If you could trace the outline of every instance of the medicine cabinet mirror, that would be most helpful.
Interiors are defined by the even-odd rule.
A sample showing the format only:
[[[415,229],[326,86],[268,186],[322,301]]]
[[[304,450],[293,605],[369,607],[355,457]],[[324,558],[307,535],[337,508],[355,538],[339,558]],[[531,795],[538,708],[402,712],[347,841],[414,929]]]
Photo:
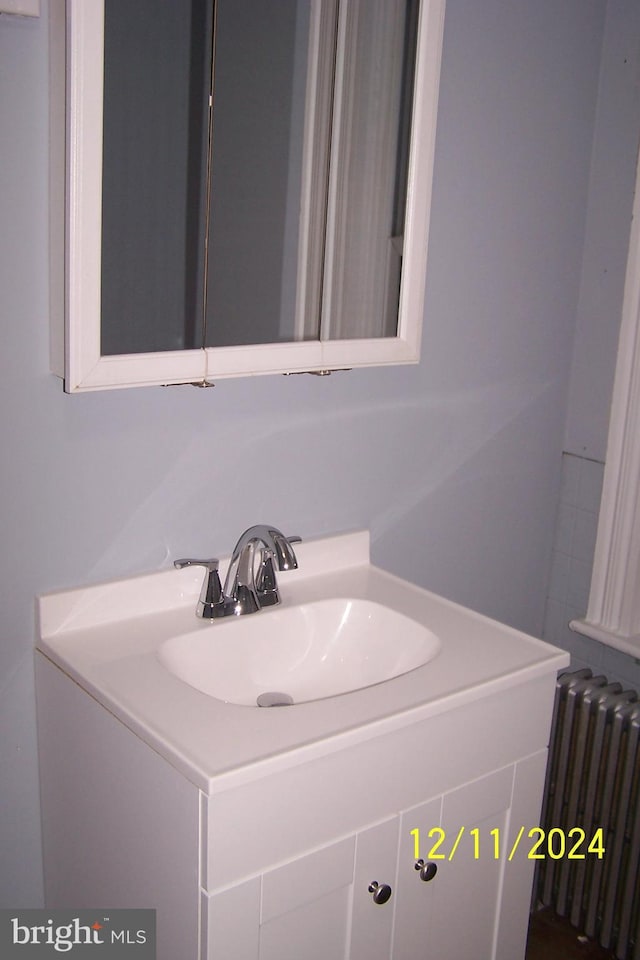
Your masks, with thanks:
[[[445,0],[170,0],[51,0],[52,258],[53,367],[69,392],[151,384],[210,383],[219,378],[273,373],[322,372],[358,366],[418,362],[422,325],[435,132]]]

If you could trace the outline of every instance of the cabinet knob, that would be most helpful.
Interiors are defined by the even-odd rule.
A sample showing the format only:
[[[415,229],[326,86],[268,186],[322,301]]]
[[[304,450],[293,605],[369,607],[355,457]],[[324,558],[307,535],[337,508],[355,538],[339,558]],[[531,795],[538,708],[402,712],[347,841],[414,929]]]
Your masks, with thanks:
[[[380,884],[376,881],[374,881],[369,885],[368,890],[373,896],[373,902],[380,905],[387,902],[390,898],[392,894],[392,888],[387,884]]]
[[[421,880],[427,882],[433,879],[437,872],[437,864],[433,862],[429,862],[425,863],[421,858],[415,862],[414,867],[416,871],[419,871]]]

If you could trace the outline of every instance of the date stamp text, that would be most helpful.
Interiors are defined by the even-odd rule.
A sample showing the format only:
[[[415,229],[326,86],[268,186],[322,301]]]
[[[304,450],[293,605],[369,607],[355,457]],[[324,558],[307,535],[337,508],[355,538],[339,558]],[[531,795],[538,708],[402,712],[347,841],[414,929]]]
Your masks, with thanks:
[[[415,859],[452,861],[456,855],[465,855],[477,860],[484,858],[499,860],[506,854],[508,861],[512,861],[519,847],[525,848],[527,858],[531,860],[554,859],[584,860],[589,856],[604,857],[605,852],[603,828],[596,829],[591,837],[587,836],[585,830],[577,826],[567,830],[552,828],[547,831],[540,827],[532,827],[527,832],[524,826],[520,827],[512,843],[505,845],[500,827],[483,832],[478,827],[470,828],[463,826],[454,834],[448,834],[442,827],[434,827],[421,834],[419,827],[409,831],[413,841]]]

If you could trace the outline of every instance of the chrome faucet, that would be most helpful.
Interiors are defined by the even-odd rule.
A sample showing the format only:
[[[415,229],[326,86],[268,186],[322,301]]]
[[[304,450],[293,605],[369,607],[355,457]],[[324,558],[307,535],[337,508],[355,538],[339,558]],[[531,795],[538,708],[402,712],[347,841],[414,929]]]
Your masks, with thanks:
[[[217,559],[202,560],[188,559],[175,560],[174,565],[179,568],[192,565],[203,565],[207,571],[196,610],[197,616],[207,619],[215,619],[232,615],[238,616],[256,612],[264,607],[278,604],[280,600],[276,579],[274,562],[280,571],[295,569],[299,566],[291,543],[300,542],[301,537],[287,537],[274,526],[259,524],[248,528],[240,537],[232,553],[223,591],[220,583]]]

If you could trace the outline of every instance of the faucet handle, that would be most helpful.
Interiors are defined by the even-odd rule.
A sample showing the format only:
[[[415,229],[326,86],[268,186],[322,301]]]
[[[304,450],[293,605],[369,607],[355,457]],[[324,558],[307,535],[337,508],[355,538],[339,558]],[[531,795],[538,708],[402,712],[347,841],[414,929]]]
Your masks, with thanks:
[[[198,617],[206,619],[212,619],[224,616],[224,599],[218,571],[219,562],[217,558],[205,559],[198,559],[185,558],[174,561],[174,566],[179,569],[190,566],[203,566],[207,571],[200,594],[196,612]]]
[[[263,546],[261,563],[255,578],[256,591],[261,607],[278,604],[280,600],[276,579],[274,561],[276,562],[279,570],[285,570],[297,569],[298,565],[296,556],[292,547],[293,543],[301,542],[301,538],[297,536],[288,537],[272,530],[273,542],[272,548]]]
[[[298,536],[285,536],[273,530],[273,541],[275,548],[275,557],[279,570],[284,571],[298,568],[297,559],[292,544],[301,542],[302,538]]]
[[[183,558],[174,561],[174,566],[177,568],[183,568],[189,566],[202,566],[211,572],[218,570],[219,565],[219,561],[217,558],[205,559],[199,559]]]

